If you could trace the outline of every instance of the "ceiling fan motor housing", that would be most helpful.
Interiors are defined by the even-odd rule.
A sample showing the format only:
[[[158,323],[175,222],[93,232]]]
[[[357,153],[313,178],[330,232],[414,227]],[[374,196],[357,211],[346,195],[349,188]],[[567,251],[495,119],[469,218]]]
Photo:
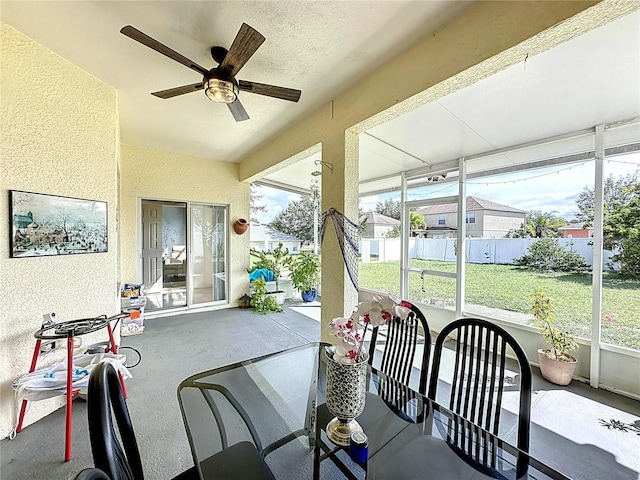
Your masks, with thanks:
[[[227,73],[223,70],[217,67],[210,70],[203,78],[203,85],[205,93],[211,100],[222,103],[233,103],[237,98],[239,91],[238,83],[235,78]]]

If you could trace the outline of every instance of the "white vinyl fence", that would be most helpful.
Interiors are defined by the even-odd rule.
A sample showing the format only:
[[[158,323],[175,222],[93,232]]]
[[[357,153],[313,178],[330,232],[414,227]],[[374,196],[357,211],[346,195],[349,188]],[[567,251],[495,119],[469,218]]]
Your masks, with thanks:
[[[499,238],[495,239],[469,238],[466,243],[467,247],[466,257],[468,262],[472,263],[495,264],[512,264],[514,259],[518,258],[525,254],[531,244],[538,240],[533,238]],[[455,238],[445,239],[415,238],[409,239],[409,258],[414,259],[448,261],[455,262]],[[360,251],[363,263],[379,261],[400,261],[400,238],[371,238],[360,240]],[[592,239],[575,239],[559,238],[557,242],[568,251],[572,250],[580,254],[588,265],[592,265],[593,252]],[[604,269],[608,270],[607,264],[614,252],[604,250]]]

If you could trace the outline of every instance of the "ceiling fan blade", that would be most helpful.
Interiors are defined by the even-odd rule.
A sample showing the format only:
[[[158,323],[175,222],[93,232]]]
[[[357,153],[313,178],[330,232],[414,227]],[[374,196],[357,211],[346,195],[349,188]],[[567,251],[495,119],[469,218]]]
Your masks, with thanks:
[[[302,92],[299,90],[259,83],[241,80],[239,80],[238,85],[240,90],[252,93],[263,95],[294,102],[298,102]]]
[[[246,111],[238,98],[234,102],[227,104],[228,107],[234,118],[237,122],[244,121],[250,119]]]
[[[208,70],[180,54],[142,32],[129,25],[124,27],[120,31],[121,33],[158,52],[194,70],[203,75],[207,74]]]
[[[240,29],[226,55],[220,67],[234,77],[265,40],[265,37],[248,25],[243,23]]]
[[[156,92],[152,92],[151,94],[162,99],[166,99],[185,94],[197,91],[203,89],[203,83],[199,82],[194,84],[186,85],[165,90]]]

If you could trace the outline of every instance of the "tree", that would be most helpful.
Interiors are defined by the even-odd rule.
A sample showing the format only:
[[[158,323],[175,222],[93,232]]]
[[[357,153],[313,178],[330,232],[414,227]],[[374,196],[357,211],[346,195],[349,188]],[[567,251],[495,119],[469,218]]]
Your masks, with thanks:
[[[314,224],[313,220],[314,202],[312,196],[304,196],[298,201],[290,201],[284,211],[278,213],[268,225],[270,227],[281,232],[291,235],[303,241],[303,243],[309,245],[313,244],[314,238]]]
[[[417,212],[412,211],[411,213],[410,211],[410,228],[411,230],[426,229],[427,227],[425,220],[423,215]]]
[[[401,219],[401,207],[400,202],[392,199],[388,199],[377,203],[374,210],[377,213],[399,220]]]
[[[426,223],[424,219],[423,215],[417,212],[410,212],[410,230],[412,231],[420,229],[426,229],[427,227]],[[396,238],[400,237],[401,233],[401,225],[396,225],[384,235],[387,238]]]
[[[250,212],[252,221],[258,221],[254,214],[261,212],[266,212],[267,209],[265,205],[261,204],[262,199],[264,195],[260,191],[260,187],[254,184],[250,184]]]
[[[533,235],[527,224],[522,223],[518,229],[510,229],[508,233],[505,236],[505,238],[533,238],[531,237],[536,234],[534,229]]]
[[[546,212],[539,210],[532,210],[526,213],[526,221],[525,228],[530,232],[531,236],[536,238],[559,237],[562,235],[557,228],[567,224],[566,220],[558,215],[558,211],[550,211]]]
[[[640,182],[640,174],[637,170],[625,176],[615,177],[610,174],[604,181],[603,195],[604,209],[605,215],[613,210],[615,201],[621,204],[626,204],[634,197],[630,189]],[[585,227],[593,226],[595,198],[594,188],[586,185],[583,190],[578,196],[576,200],[577,211],[576,212],[576,219],[581,222],[584,222]]]
[[[631,187],[623,190],[621,197],[627,201],[614,200],[606,214],[604,228],[605,245],[609,248],[617,248],[618,252],[610,259],[620,263],[620,273],[630,278],[640,279],[640,185],[636,184]]]
[[[358,216],[359,220],[358,225],[358,238],[360,239],[363,235],[366,230],[367,221],[366,214],[360,206]]]

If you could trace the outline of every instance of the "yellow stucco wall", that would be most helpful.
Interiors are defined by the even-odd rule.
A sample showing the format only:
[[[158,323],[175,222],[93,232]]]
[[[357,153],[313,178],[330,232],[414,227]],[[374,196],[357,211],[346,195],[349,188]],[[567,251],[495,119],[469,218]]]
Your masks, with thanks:
[[[43,314],[55,311],[59,321],[96,316],[100,314],[112,315],[118,311],[117,278],[117,163],[119,158],[117,99],[115,90],[5,24],[0,24],[0,121],[2,132],[0,143],[1,170],[0,185],[0,234],[2,249],[0,257],[0,378],[0,438],[6,436],[16,423],[14,393],[10,384],[29,368],[35,341],[33,335],[41,326]],[[104,253],[33,258],[9,258],[9,217],[8,190],[20,190],[103,201],[108,203],[108,252]],[[56,399],[31,403],[24,424],[31,423],[64,403],[64,396]],[[38,367],[62,360],[64,353],[63,343],[59,342],[59,348],[43,357]],[[84,344],[106,340],[106,331],[83,337]]]
[[[230,286],[230,303],[236,302],[246,291],[248,284],[246,269],[249,264],[249,231],[242,235],[235,234],[231,224],[239,218],[248,218],[249,208],[249,185],[238,181],[237,164],[216,161],[163,151],[122,145],[120,196],[121,253],[120,260],[122,282],[129,283],[138,281],[138,243],[141,225],[138,218],[138,207],[141,199],[149,199],[202,202],[228,205],[229,253],[228,259]]]

